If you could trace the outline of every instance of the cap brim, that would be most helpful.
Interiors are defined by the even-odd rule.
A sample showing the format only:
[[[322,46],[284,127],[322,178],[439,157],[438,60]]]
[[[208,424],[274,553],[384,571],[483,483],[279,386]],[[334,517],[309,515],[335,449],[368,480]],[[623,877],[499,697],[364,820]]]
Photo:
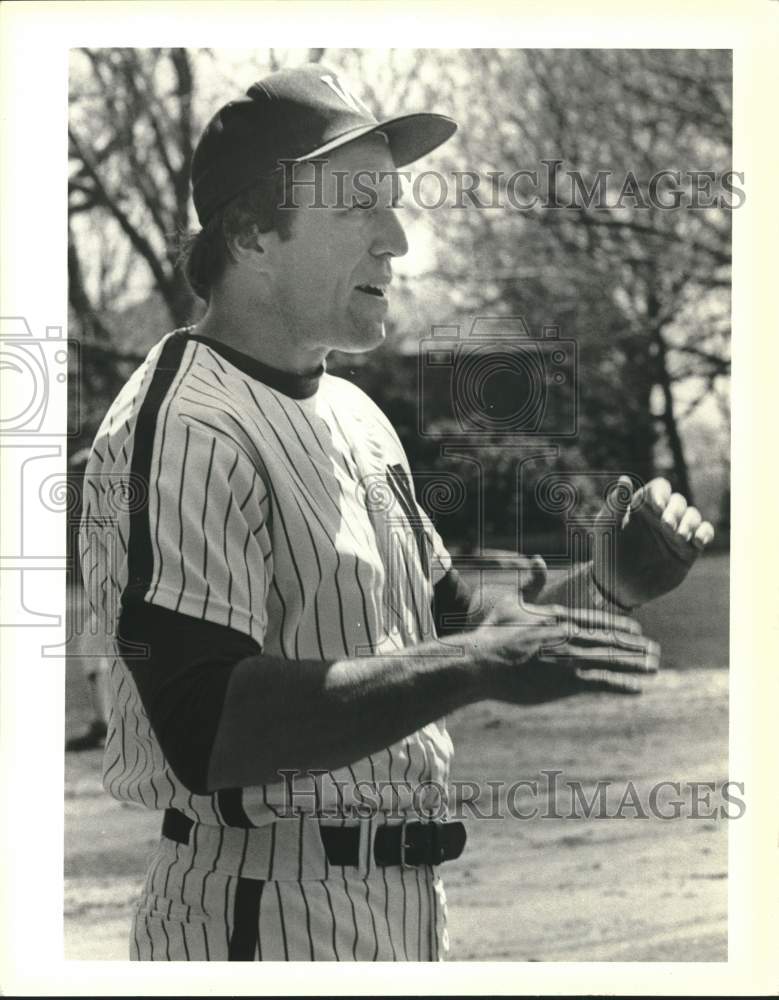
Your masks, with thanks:
[[[448,140],[457,130],[457,123],[449,117],[433,113],[414,113],[349,130],[313,151],[297,159],[301,161],[314,159],[372,133],[381,132],[386,136],[394,162],[396,167],[403,167],[417,160],[431,152]]]

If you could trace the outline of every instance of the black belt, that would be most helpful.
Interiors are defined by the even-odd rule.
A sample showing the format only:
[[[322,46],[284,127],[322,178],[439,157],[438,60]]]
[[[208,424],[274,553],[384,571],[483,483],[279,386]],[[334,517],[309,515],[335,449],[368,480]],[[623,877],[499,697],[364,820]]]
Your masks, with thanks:
[[[407,822],[400,825],[378,827],[374,838],[374,858],[377,864],[383,866],[400,864],[404,866],[435,865],[458,858],[463,852],[466,841],[466,833],[464,825],[459,822],[446,823],[426,822]]]
[[[461,822],[443,823],[413,821],[397,825],[382,825],[377,828],[374,837],[374,862],[380,866],[394,866],[413,867],[423,865],[437,865],[462,855],[466,840],[466,829]],[[320,825],[320,833],[329,864],[343,866],[358,866],[359,862],[360,827],[337,827]]]
[[[422,865],[438,865],[446,861],[455,859],[462,854],[466,840],[465,826],[460,822],[444,823],[411,821],[396,825],[384,825],[377,827],[374,838],[374,862],[380,866],[395,866],[414,867]],[[319,830],[328,862],[337,866],[359,866],[360,826],[326,826],[320,824]],[[175,809],[166,809],[164,816],[161,835],[178,843],[187,844],[194,821]]]

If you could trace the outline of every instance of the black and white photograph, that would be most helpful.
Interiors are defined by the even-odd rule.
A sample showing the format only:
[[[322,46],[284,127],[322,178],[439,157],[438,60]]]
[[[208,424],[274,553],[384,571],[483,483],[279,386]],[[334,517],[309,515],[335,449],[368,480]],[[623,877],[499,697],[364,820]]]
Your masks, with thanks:
[[[6,683],[29,646],[44,664],[23,703],[31,711],[54,676],[63,699],[46,710],[54,756],[31,767],[56,771],[51,836],[59,877],[45,908],[61,939],[57,962],[127,980],[118,990],[180,992],[191,961],[207,976],[233,962],[300,963],[308,990],[340,991],[318,963],[369,963],[344,992],[384,992],[405,968],[413,992],[604,992],[610,969],[635,970],[612,988],[634,995],[695,990],[750,995],[744,961],[768,983],[771,922],[750,933],[733,926],[776,831],[749,767],[771,760],[759,707],[776,686],[754,630],[738,622],[733,576],[772,558],[754,530],[762,509],[746,462],[771,463],[753,428],[748,451],[739,447],[763,397],[747,381],[761,366],[740,342],[770,329],[770,319],[743,330],[738,254],[768,278],[756,239],[737,236],[752,207],[751,158],[734,140],[736,84],[748,45],[637,34],[597,43],[584,31],[554,37],[517,30],[434,45],[428,25],[448,4],[422,4],[424,31],[392,33],[392,5],[376,4],[365,45],[294,46],[295,31],[259,30],[264,7],[278,19],[361,8],[340,4],[231,4],[232,43],[188,44],[185,21],[210,5],[165,4],[185,44],[135,44],[133,33],[87,32],[63,48],[56,190],[62,231],[58,309],[45,314],[2,290],[4,642],[20,637],[4,667]],[[775,586],[744,582],[755,615],[774,614]],[[242,971],[248,991],[297,991],[277,964],[272,982]],[[444,982],[424,970],[431,963],[459,963]],[[135,980],[147,962],[158,962],[160,980]],[[762,871],[775,889],[776,857]],[[170,19],[156,37],[176,42]]]

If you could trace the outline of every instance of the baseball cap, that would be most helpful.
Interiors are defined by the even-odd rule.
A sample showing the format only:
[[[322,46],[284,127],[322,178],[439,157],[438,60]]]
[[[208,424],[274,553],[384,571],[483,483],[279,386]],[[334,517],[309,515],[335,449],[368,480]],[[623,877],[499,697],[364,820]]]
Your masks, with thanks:
[[[458,126],[450,117],[435,113],[412,113],[379,121],[359,98],[355,96],[337,72],[321,64],[307,64],[277,71],[254,83],[243,97],[229,102],[212,117],[199,140],[192,159],[191,176],[193,199],[200,223],[204,226],[213,215],[236,195],[278,168],[280,160],[299,161],[314,159],[368,134],[380,131],[385,135],[396,167],[402,167],[429,153],[452,136]]]

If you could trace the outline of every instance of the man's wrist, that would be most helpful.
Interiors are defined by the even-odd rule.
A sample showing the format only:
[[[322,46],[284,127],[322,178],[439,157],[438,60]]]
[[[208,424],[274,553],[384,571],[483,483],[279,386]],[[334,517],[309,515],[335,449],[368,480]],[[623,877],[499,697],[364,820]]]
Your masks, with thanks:
[[[597,581],[592,563],[587,578],[588,579],[589,595],[592,603],[592,607],[597,610],[612,610],[624,614],[628,614],[633,610],[632,606],[625,605],[615,599],[605,587]]]

